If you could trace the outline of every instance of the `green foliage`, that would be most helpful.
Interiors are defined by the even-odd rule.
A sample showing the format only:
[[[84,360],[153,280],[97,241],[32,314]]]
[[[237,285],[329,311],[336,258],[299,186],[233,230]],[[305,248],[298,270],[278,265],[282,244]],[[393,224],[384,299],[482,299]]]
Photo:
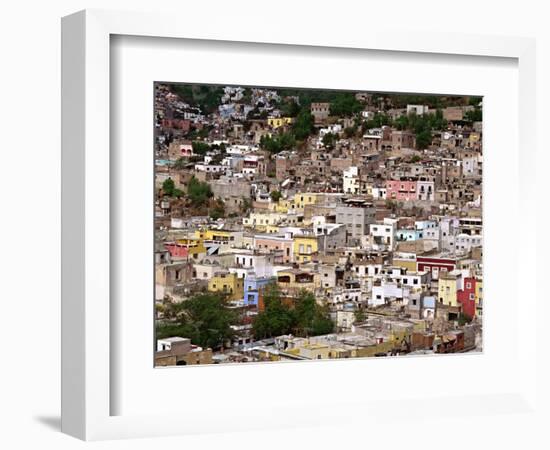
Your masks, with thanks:
[[[431,131],[426,129],[420,132],[416,135],[416,148],[419,149],[426,149],[431,143],[432,139],[432,135]]]
[[[295,136],[291,133],[282,133],[278,134],[275,134],[272,136],[263,135],[260,141],[260,147],[274,154],[278,153],[284,150],[288,150],[294,147],[296,143]]]
[[[468,111],[467,111],[464,115],[465,120],[473,122],[478,122],[482,121],[482,109],[480,108],[475,108],[474,110]]]
[[[309,135],[313,133],[314,129],[314,118],[308,109],[303,108],[297,116],[293,124],[292,129],[294,135],[297,140],[304,141]]]
[[[471,106],[479,107],[479,106],[482,101],[483,97],[477,96],[470,96],[468,100],[468,104]]]
[[[383,126],[388,125],[388,126],[392,125],[392,120],[390,116],[384,113],[377,112],[372,119],[363,122],[362,129],[364,133],[369,129],[376,128],[380,128]]]
[[[296,300],[294,309],[282,302],[280,291],[275,283],[266,287],[264,298],[265,310],[257,315],[253,323],[253,329],[255,337],[259,339],[267,337],[271,337],[289,333],[293,333],[298,336],[312,336],[330,333],[334,330],[334,325],[329,315],[327,308],[318,305],[313,294],[305,290],[301,292]]]
[[[192,343],[208,348],[220,348],[225,341],[232,338],[235,332],[229,327],[237,321],[236,313],[226,307],[222,295],[208,293],[195,296],[179,304],[169,305],[167,315],[176,317],[175,321],[166,323],[158,322],[156,328],[156,338],[160,339],[173,336],[190,338]]]
[[[337,136],[332,133],[327,133],[322,137],[322,142],[325,148],[329,149],[333,149],[335,146],[337,138]]]
[[[172,196],[175,188],[175,184],[173,180],[171,178],[167,178],[163,183],[162,188],[164,194],[168,196]]]
[[[264,301],[265,309],[257,315],[253,323],[253,331],[256,338],[259,339],[276,336],[289,333],[291,331],[294,320],[292,311],[282,302],[279,289],[276,284],[266,286],[264,294]]]
[[[421,105],[426,105],[432,108],[441,108],[445,106],[450,100],[452,105],[457,103],[453,96],[453,98],[448,99],[441,96],[429,95],[403,95],[394,95],[390,96],[393,106],[397,108],[405,108],[408,104]]]
[[[408,115],[403,115],[394,120],[394,126],[399,130],[408,130],[413,131],[416,135],[416,149],[426,149],[431,144],[432,136],[432,131],[436,130],[439,131],[446,129],[448,124],[444,118],[441,110],[438,109],[435,113],[431,113],[420,115],[412,113]]]
[[[356,134],[357,130],[357,126],[352,126],[354,127],[346,127],[344,130],[344,136],[347,138],[351,138]]]
[[[296,117],[300,112],[300,107],[295,101],[291,99],[292,100],[286,101],[279,106],[282,116],[287,117]]]
[[[210,187],[208,183],[199,181],[194,177],[192,177],[188,184],[187,195],[191,202],[193,206],[197,207],[205,205],[212,196],[213,195]]]
[[[175,197],[180,198],[184,196],[186,194],[183,191],[177,188],[175,188],[172,192],[172,196]]]
[[[330,317],[326,308],[318,305],[313,294],[308,291],[302,291],[299,296],[296,302],[295,313],[295,327],[298,335],[312,336],[331,333],[334,329],[334,325]]]
[[[270,198],[271,196],[272,201],[277,202],[281,199],[282,195],[280,191],[275,190],[270,193]]]
[[[223,93],[223,88],[219,86],[199,85],[181,84],[172,84],[168,86],[171,91],[179,96],[184,101],[192,106],[201,108],[202,113],[209,114],[217,110],[219,104],[220,104]]]
[[[210,149],[210,145],[204,142],[198,141],[193,141],[192,143],[193,153],[200,155],[205,155]]]
[[[359,101],[355,97],[354,93],[338,93],[334,99],[330,103],[330,115],[334,116],[343,117],[349,117],[354,115],[361,111],[363,107]]]

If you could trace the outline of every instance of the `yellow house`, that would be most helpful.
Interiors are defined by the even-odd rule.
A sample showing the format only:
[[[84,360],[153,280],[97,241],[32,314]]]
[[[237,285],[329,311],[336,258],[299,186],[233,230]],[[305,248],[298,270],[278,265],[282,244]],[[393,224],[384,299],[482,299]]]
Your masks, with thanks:
[[[308,262],[312,260],[313,255],[317,254],[318,250],[318,240],[316,236],[298,236],[300,235],[294,237],[293,244],[293,249],[294,261],[301,263]]]
[[[481,278],[477,278],[476,281],[475,294],[475,298],[476,310],[477,308],[476,314],[482,314],[483,302],[483,279]]]
[[[244,296],[244,282],[243,278],[239,278],[236,273],[217,273],[209,280],[208,287],[209,292],[219,292],[227,295],[228,300],[241,300]]]
[[[206,248],[204,244],[204,240],[200,238],[185,238],[181,239],[177,239],[177,244],[185,246],[188,250],[188,254],[190,258],[196,259],[202,254],[206,255]]]
[[[281,198],[275,205],[275,211],[281,213],[286,213],[295,209],[294,200],[295,199],[283,199]]]
[[[227,230],[212,230],[208,229],[206,230],[199,230],[195,231],[195,236],[204,240],[226,241],[230,241],[232,237],[232,232]]]
[[[459,279],[460,275],[456,275],[452,273],[446,273],[444,272],[439,275],[438,286],[438,301],[443,305],[456,307],[459,306],[457,299],[458,277]]]
[[[310,272],[298,269],[285,269],[277,272],[277,283],[280,288],[288,291],[290,290],[294,290],[298,291],[304,289],[312,291],[321,286],[318,272]]]
[[[302,209],[307,205],[312,205],[316,203],[317,198],[317,194],[315,193],[296,193],[294,197],[294,201],[295,209]]]
[[[287,125],[291,124],[293,122],[293,118],[291,117],[270,117],[272,118],[268,118],[268,125],[273,128],[278,128]]]

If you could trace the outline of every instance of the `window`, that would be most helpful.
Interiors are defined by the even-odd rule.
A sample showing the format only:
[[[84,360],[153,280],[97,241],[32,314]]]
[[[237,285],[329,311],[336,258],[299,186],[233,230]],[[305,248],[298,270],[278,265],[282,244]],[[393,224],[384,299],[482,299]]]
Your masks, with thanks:
[[[470,293],[469,298],[471,300],[475,300],[475,295],[472,293]]]
[[[469,289],[471,289],[471,283],[469,282],[466,283],[466,288]]]

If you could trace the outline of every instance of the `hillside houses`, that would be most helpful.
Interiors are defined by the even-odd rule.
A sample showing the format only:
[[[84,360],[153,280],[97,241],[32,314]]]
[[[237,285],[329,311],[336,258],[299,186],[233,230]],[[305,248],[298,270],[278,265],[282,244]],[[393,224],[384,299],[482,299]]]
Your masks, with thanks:
[[[173,85],[157,84],[155,90],[155,298],[158,324],[165,325],[180,319],[170,309],[198,298],[218,298],[231,321],[230,332],[209,348],[184,336],[162,336],[185,340],[186,352],[205,352],[204,360],[214,363],[381,356],[480,350],[483,308],[483,218],[482,209],[483,143],[481,126],[468,118],[481,106],[465,97],[449,97],[434,103],[429,95],[423,102],[391,107],[391,95],[324,93],[295,90],[213,86],[200,90],[175,89]],[[275,334],[263,320],[275,310],[297,315],[310,299],[311,324],[284,322]],[[165,348],[157,358],[165,365],[189,356],[172,358]]]

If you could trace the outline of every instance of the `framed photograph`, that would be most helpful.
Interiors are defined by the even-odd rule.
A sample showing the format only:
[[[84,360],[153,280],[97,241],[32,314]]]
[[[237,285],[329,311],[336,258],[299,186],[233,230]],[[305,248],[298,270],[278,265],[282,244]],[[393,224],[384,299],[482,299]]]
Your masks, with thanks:
[[[536,283],[519,283],[532,277],[527,262],[535,259],[536,241],[511,246],[510,228],[534,222],[531,174],[535,165],[535,45],[531,39],[414,32],[403,33],[374,28],[329,35],[312,25],[283,33],[270,24],[259,34],[233,23],[207,31],[198,24],[162,14],[93,11],[83,11],[63,18],[62,289],[62,430],[84,440],[315,426],[363,427],[367,422],[379,431],[420,421],[441,423],[431,434],[445,438],[448,427],[476,423],[475,436],[485,439],[507,420],[532,427],[541,416],[537,398],[536,328],[529,317],[537,307]],[[412,439],[409,445],[421,447],[422,439]]]

